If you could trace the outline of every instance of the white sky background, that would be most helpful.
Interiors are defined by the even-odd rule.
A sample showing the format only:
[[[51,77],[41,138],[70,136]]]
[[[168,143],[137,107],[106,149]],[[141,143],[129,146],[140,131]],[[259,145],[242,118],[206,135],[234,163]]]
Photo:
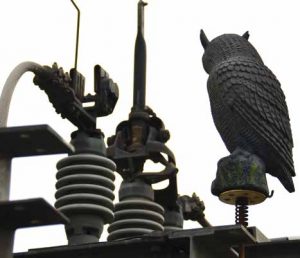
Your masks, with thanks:
[[[149,0],[145,12],[145,36],[147,44],[147,103],[163,121],[171,133],[171,139],[168,144],[175,154],[179,170],[178,179],[179,193],[183,195],[195,192],[206,202],[206,218],[214,225],[223,225],[234,224],[234,207],[222,203],[210,193],[211,182],[215,178],[217,161],[228,154],[213,124],[206,87],[207,75],[203,70],[201,61],[203,50],[199,40],[199,32],[202,27],[210,39],[224,33],[243,33],[250,30],[250,41],[257,49],[266,64],[279,79],[285,92],[290,113],[294,142],[294,158],[297,176],[294,180],[297,193],[289,194],[277,180],[268,176],[269,190],[275,189],[274,197],[259,205],[250,207],[250,225],[258,227],[269,238],[300,235],[299,217],[300,183],[299,171],[300,153],[300,118],[297,112],[299,108],[299,73],[300,47],[299,25],[300,21],[298,1],[260,0],[245,1],[237,0],[212,0],[208,1],[192,0]],[[93,92],[93,68],[96,63],[103,66],[120,88],[120,98],[113,114],[108,117],[98,119],[98,124],[107,137],[113,134],[118,123],[127,118],[132,104],[134,42],[136,34],[136,8],[137,0],[76,0],[81,10],[81,27],[78,69],[86,78],[86,92]],[[21,62],[30,60],[47,66],[56,62],[68,71],[73,65],[74,56],[76,21],[77,14],[69,0],[0,0],[0,84],[3,85],[11,70]],[[9,126],[49,123],[67,142],[71,132],[76,129],[66,120],[62,120],[55,112],[44,93],[32,83],[33,75],[29,73],[20,80],[13,98],[9,120]],[[64,155],[17,159],[13,160],[11,195],[11,199],[22,199],[36,197],[42,197],[54,204],[56,162]],[[25,251],[29,248],[66,244],[63,227],[57,226],[17,231],[14,251]],[[197,223],[185,222],[185,228],[198,227]],[[105,240],[105,233],[101,240]]]

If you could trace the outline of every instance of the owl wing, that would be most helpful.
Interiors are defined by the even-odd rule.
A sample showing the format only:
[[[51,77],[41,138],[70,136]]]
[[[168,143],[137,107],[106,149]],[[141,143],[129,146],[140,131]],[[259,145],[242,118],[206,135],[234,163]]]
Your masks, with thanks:
[[[250,61],[231,62],[227,62],[227,66],[219,71],[224,74],[224,69],[228,71],[226,77],[227,82],[223,82],[224,87],[222,87],[223,91],[222,98],[234,113],[244,120],[248,127],[253,130],[269,143],[271,147],[282,160],[285,165],[284,173],[286,173],[286,168],[291,177],[295,175],[292,156],[292,151],[293,143],[287,106],[286,107],[285,97],[281,89],[280,84],[273,73],[268,68],[262,64],[258,64],[249,60]]]

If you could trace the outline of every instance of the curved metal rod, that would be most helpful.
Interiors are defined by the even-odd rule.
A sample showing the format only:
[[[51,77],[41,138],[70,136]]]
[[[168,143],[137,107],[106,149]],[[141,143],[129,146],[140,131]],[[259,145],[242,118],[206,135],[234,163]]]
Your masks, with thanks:
[[[80,10],[79,8],[73,0],[71,0],[71,1],[73,5],[76,9],[78,14],[77,15],[77,23],[76,40],[75,57],[75,61],[74,66],[75,70],[77,70],[77,66],[78,54],[79,42],[79,38],[80,22]]]

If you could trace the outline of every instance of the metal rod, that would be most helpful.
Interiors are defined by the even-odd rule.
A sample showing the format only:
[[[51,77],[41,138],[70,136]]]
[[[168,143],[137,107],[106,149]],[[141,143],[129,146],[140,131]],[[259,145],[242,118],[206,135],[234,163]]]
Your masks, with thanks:
[[[198,217],[197,222],[203,227],[212,227],[212,225],[208,222],[210,221],[208,221],[203,217],[199,218]]]
[[[72,3],[76,9],[78,14],[77,15],[77,23],[76,40],[75,56],[75,60],[74,67],[76,71],[77,69],[78,53],[79,43],[79,39],[80,23],[80,10],[76,4],[73,0],[71,0]]]
[[[138,4],[138,31],[142,33],[143,36],[144,32],[144,6],[148,5],[146,4],[148,3],[141,1],[143,0],[140,0]]]
[[[10,157],[6,157],[0,154],[0,201],[5,201],[9,200],[10,185],[11,169],[11,159]]]
[[[2,228],[0,228],[0,257],[3,258],[13,258],[13,253],[14,235],[15,234],[14,230]]]
[[[145,106],[146,92],[145,87],[146,89],[146,43],[144,37],[144,6],[148,4],[140,0],[138,4],[138,18],[137,35],[135,45],[135,51],[134,74],[134,85],[133,104],[133,108],[139,110],[144,110]]]
[[[239,247],[239,258],[245,258],[245,247],[242,243]]]

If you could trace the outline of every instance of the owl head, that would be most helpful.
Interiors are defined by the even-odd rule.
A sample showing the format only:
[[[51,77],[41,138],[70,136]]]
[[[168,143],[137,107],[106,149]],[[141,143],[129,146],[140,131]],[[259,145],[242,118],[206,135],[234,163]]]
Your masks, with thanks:
[[[208,39],[203,30],[201,30],[200,36],[200,40],[203,47],[205,51],[202,58],[203,66],[208,75],[212,69],[217,65],[222,62],[226,61],[233,58],[243,58],[252,59],[260,63],[264,63],[256,50],[251,44],[248,40],[249,39],[249,35],[248,31],[241,36],[236,34],[225,34],[221,35],[210,41]]]

